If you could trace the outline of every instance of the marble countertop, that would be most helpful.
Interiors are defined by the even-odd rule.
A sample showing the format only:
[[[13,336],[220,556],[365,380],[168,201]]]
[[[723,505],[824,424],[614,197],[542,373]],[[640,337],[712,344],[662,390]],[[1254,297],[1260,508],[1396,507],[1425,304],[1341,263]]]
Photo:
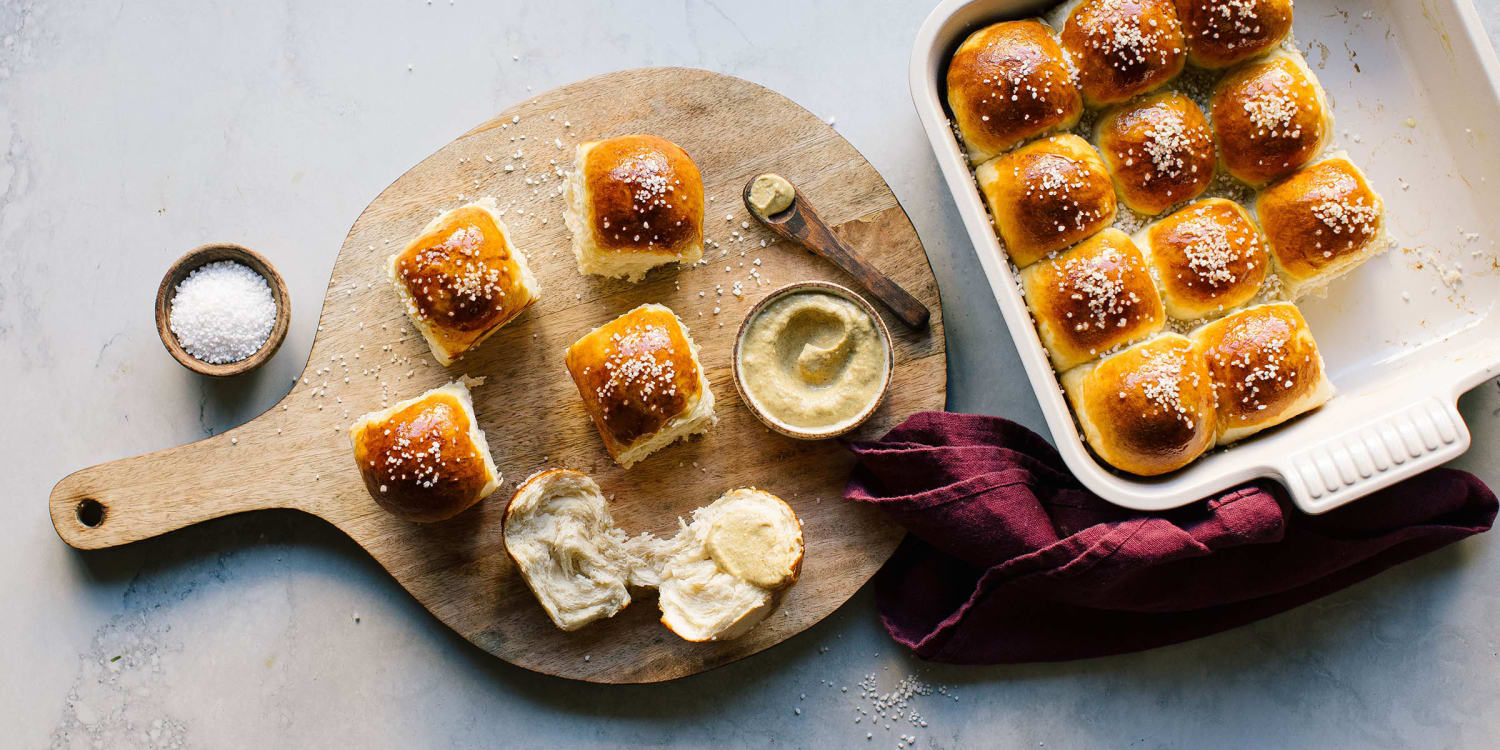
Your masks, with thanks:
[[[47,492],[62,475],[84,466],[194,440],[243,422],[277,402],[306,360],[326,279],[349,223],[392,179],[461,132],[528,94],[605,71],[672,63],[728,72],[769,86],[829,118],[886,176],[923,237],[945,297],[953,410],[1001,414],[1042,430],[1035,401],[1020,368],[914,113],[905,82],[910,42],[931,1],[491,3],[472,1],[242,3],[0,0],[0,380],[7,395],[0,450],[11,478],[1,498],[0,576],[7,601],[1,620],[0,720],[8,747],[426,747],[674,744],[684,746],[888,747],[912,733],[919,747],[1239,747],[1284,746],[1480,747],[1500,736],[1500,541],[1470,539],[1287,614],[1191,643],[1123,657],[1018,667],[958,668],[925,664],[901,652],[880,629],[868,588],[820,625],[767,652],[712,672],[657,686],[600,687],[537,676],[490,658],[435,621],[354,544],[320,521],[288,512],[231,517],[116,550],[83,555],[59,542],[46,515]],[[188,374],[161,349],[148,303],[164,268],[185,249],[214,240],[239,242],[269,255],[287,279],[295,305],[290,337],[260,377],[219,384]],[[1490,382],[1460,400],[1476,446],[1456,464],[1500,487],[1500,388]],[[867,674],[885,690],[907,675],[947,690],[912,699],[928,726],[855,724]],[[1500,31],[1500,4],[1481,0],[1488,28]]]

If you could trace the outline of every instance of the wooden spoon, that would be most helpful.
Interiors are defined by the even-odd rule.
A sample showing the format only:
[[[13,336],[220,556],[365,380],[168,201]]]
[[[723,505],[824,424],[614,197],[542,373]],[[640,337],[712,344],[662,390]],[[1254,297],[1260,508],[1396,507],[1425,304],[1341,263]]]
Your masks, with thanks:
[[[750,201],[751,188],[757,178],[753,177],[746,183],[742,193],[742,198],[751,215],[778,235],[797,243],[841,268],[884,304],[910,328],[919,330],[927,326],[930,316],[928,308],[875,267],[835,234],[816,211],[804,194],[793,185],[794,197],[789,207],[769,216],[762,216]]]

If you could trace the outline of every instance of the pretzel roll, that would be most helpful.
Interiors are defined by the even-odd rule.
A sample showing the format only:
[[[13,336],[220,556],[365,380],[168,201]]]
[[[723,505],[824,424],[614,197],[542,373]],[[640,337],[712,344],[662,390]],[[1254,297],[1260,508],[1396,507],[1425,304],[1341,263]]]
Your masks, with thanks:
[[[1220,445],[1231,443],[1318,407],[1332,397],[1335,389],[1326,376],[1323,360],[1305,320],[1295,306],[1286,302],[1252,307],[1199,328],[1192,333],[1194,343],[1204,355],[1216,396]]]
[[[388,257],[387,272],[410,321],[424,337],[436,360],[445,367],[472,350],[539,299],[540,289],[523,252],[515,246],[492,196],[437,215],[403,250]]]
[[[1230,175],[1252,186],[1259,186],[1292,172],[1313,160],[1324,148],[1332,132],[1331,109],[1322,88],[1300,53],[1282,50],[1262,60],[1252,61],[1228,72],[1215,87],[1210,104],[1213,126],[1222,162]]]
[[[1069,129],[1079,121],[1083,103],[1053,31],[1037,20],[999,22],[974,32],[959,47],[950,62],[946,77],[948,103],[972,165],[981,163],[1030,138],[1050,132]]]
[[[1268,187],[1257,196],[1256,208],[1281,280],[1293,299],[1321,289],[1331,282],[1386,249],[1383,200],[1370,186],[1362,172],[1341,154],[1310,166]]]
[[[1214,396],[1204,359],[1188,338],[1178,334],[1168,333],[1095,363],[1076,368],[1061,379],[1087,443],[1100,458],[1118,469],[1143,476],[1158,476],[1189,464],[1214,445],[1216,430]]]
[[[1209,198],[1187,206],[1148,226],[1135,236],[1136,243],[1146,254],[1158,280],[1166,311],[1174,319],[1190,321],[1221,313],[1249,302],[1258,292],[1270,266],[1262,237],[1247,211],[1237,203],[1219,198]]]
[[[1123,101],[1161,86],[1182,72],[1187,58],[1186,45],[1172,0],[1078,0],[1060,8],[1052,18],[1059,19],[1061,45],[1073,61],[1083,99],[1088,106],[1099,106]]]
[[[692,264],[702,258],[702,228],[704,212],[703,184],[697,165],[683,149],[669,140],[651,135],[635,134],[582,143],[576,148],[574,169],[565,187],[564,219],[572,234],[574,253],[581,273],[639,281],[651,268],[669,263]]]
[[[1041,339],[1050,354],[1055,370],[1060,373],[1103,355],[1109,350],[1147,337],[1163,329],[1165,318],[1163,305],[1148,270],[1145,259],[1126,234],[1116,229],[1108,229],[1056,258],[1030,266],[1021,273],[1023,291]]]
[[[581,336],[567,351],[565,361],[586,409],[598,429],[607,451],[625,469],[678,439],[707,431],[716,422],[713,394],[688,329],[669,307],[646,303]]]
[[[1045,138],[984,163],[975,172],[976,181],[989,204],[996,229],[1012,261],[1023,268],[1055,251],[1066,248],[1110,225],[1114,220],[1117,210],[1115,192],[1108,171],[1094,148],[1077,135],[1066,134]]]
[[[1163,92],[1111,109],[1100,121],[1096,129],[1095,142],[1113,177],[1115,187],[1121,201],[1138,213],[1154,216],[1177,204],[1196,198],[1206,190],[1212,180],[1217,157],[1211,130],[1203,112],[1189,97],[1177,92]]]
[[[1176,0],[1176,11],[1186,40],[1189,62],[1202,68],[1215,69],[1226,67],[1270,51],[1286,39],[1293,26],[1293,0]]]
[[[403,520],[418,522],[442,521],[463,511],[498,489],[501,477],[493,461],[483,432],[478,428],[468,387],[463,382],[454,382],[387,408],[361,416],[349,429],[354,458],[368,492],[379,506]]]

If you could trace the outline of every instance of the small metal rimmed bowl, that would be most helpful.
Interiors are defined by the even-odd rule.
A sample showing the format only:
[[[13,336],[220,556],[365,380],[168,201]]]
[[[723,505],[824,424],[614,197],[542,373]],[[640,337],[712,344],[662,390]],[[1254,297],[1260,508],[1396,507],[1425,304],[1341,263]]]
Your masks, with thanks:
[[[873,415],[883,401],[890,387],[894,365],[894,349],[890,332],[876,309],[860,295],[841,285],[820,281],[795,282],[775,289],[751,308],[742,322],[737,333],[732,358],[732,368],[735,387],[742,401],[755,416],[770,429],[786,436],[804,440],[815,440],[835,437],[856,429]],[[873,321],[885,353],[886,363],[884,379],[875,398],[855,417],[820,430],[793,426],[780,421],[770,415],[761,407],[743,381],[741,351],[750,324],[771,304],[790,295],[804,292],[820,292],[840,297],[853,303]]]
[[[271,358],[283,343],[289,326],[290,309],[288,292],[283,278],[267,260],[258,253],[236,244],[216,243],[198,247],[181,256],[166,272],[158,289],[155,305],[155,317],[159,335],[168,352],[181,364],[194,372],[215,377],[235,376],[255,370]],[[243,264],[263,277],[270,288],[276,307],[276,317],[267,339],[258,350],[246,358],[235,362],[216,364],[198,359],[184,349],[170,327],[170,307],[177,286],[191,273],[206,264],[229,259]]]

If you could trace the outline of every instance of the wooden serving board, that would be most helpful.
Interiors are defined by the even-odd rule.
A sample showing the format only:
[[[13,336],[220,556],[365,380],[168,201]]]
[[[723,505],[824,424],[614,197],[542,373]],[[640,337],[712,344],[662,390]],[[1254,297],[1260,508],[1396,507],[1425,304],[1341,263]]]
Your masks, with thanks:
[[[199,442],[78,471],[55,485],[50,501],[53,524],[66,543],[81,549],[109,548],[227,514],[267,508],[295,508],[328,520],[355,540],[441,621],[493,655],[533,671],[597,682],[651,682],[688,675],[755,653],[811,626],[846,601],[889,556],[903,532],[878,513],[840,497],[853,460],[836,441],[801,442],[778,435],[757,422],[736,396],[730,366],[733,337],[744,313],[775,286],[811,278],[852,284],[843,273],[800,248],[779,244],[750,218],[739,197],[742,185],[757,172],[775,171],[796,182],[838,233],[932,309],[930,329],[914,333],[883,310],[897,345],[892,388],[883,406],[857,436],[877,436],[913,412],[945,406],[945,346],[937,286],[917,235],[886,183],[854,148],[814,115],[770,90],[736,78],[695,69],[647,68],[602,75],[539,95],[465,134],[404,174],[374,200],[353,224],[336,262],[305,375],[279,405],[246,424]],[[592,475],[612,499],[613,515],[627,533],[673,534],[681,518],[733,487],[758,486],[787,500],[803,520],[807,551],[801,578],[770,617],[747,635],[726,643],[688,644],[660,625],[655,595],[643,594],[616,617],[568,634],[552,626],[506,554],[500,523],[510,495],[522,479],[545,467],[570,467]],[[640,285],[578,274],[562,217],[561,178],[579,141],[637,132],[658,134],[682,145],[701,167],[706,193],[707,266],[655,270]],[[566,346],[592,328],[646,301],[667,304],[683,318],[698,343],[716,399],[719,422],[707,435],[668,447],[625,472],[609,459],[562,362]],[[486,195],[497,197],[516,244],[527,253],[542,288],[542,300],[449,369],[436,364],[420,336],[408,325],[384,272],[386,256],[402,247],[434,214]],[[403,522],[377,507],[363,488],[345,431],[355,417],[465,375],[488,378],[474,393],[477,414],[505,481],[500,491],[452,520],[426,525]]]

